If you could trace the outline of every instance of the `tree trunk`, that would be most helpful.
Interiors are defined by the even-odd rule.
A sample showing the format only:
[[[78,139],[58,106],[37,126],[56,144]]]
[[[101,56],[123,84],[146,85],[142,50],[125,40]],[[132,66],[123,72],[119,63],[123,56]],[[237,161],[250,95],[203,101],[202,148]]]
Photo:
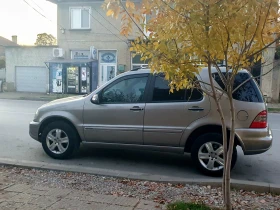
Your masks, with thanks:
[[[225,196],[226,194],[225,200],[226,208],[227,210],[231,210],[232,208],[230,194],[230,178],[231,166],[233,150],[234,146],[235,130],[235,110],[233,102],[232,91],[232,85],[230,85],[229,88],[228,93],[228,97],[230,106],[231,122],[230,138],[229,143],[228,150],[226,158],[226,167],[224,170],[225,188]]]
[[[218,98],[216,94],[216,90],[214,85],[213,80],[211,69],[211,62],[208,62],[208,73],[210,82],[210,86],[213,93],[213,98],[216,104],[218,113],[219,113],[222,127],[223,143],[223,147],[224,151],[223,152],[224,162],[224,166],[223,179],[222,186],[223,198],[225,206],[231,206],[231,200],[226,198],[230,197],[230,190],[226,190],[227,183],[226,180],[226,174],[227,162],[226,160],[228,148],[227,134],[227,130],[225,120],[223,111],[220,103]]]

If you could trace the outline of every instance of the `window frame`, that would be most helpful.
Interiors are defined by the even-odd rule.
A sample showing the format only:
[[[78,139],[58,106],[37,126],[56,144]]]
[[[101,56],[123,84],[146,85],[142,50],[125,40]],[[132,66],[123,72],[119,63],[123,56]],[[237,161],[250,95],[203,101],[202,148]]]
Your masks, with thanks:
[[[143,74],[128,75],[117,79],[106,86],[101,90],[97,93],[100,101],[100,104],[135,104],[146,103],[147,101],[148,91],[150,87],[151,79],[151,74],[147,73]],[[140,78],[141,77],[147,77],[147,81],[146,86],[144,92],[143,100],[139,102],[135,102],[131,103],[127,102],[126,103],[114,102],[110,103],[106,102],[103,102],[102,99],[104,91],[105,91],[109,88],[117,84],[118,83],[128,79]]]
[[[87,30],[91,29],[91,7],[89,6],[79,6],[75,7],[76,6],[72,7],[69,7],[69,18],[70,30]],[[80,28],[76,28],[72,27],[72,10],[73,10],[76,9],[76,10],[78,9],[80,10],[80,14],[81,20],[82,22],[82,9],[88,9],[89,11],[89,27],[82,27],[82,23],[81,21],[81,26]]]
[[[133,58],[138,55],[133,56],[135,55],[132,55],[136,53],[135,52],[131,52],[130,54],[131,60],[130,58],[131,62],[130,65],[131,63],[131,69],[136,69],[132,67],[135,66],[141,67],[144,66],[148,66],[148,61],[146,64],[146,61],[143,61],[143,63],[133,63]]]
[[[162,101],[153,101],[154,90],[156,79],[157,77],[161,77],[164,78],[164,75],[162,74],[156,74],[155,76],[154,74],[151,80],[150,88],[148,92],[148,98],[147,103],[182,103],[191,102],[193,103],[200,102],[205,99],[203,98],[205,97],[203,93],[201,93],[201,98],[198,100],[188,100],[186,94],[188,92],[185,92],[185,99],[183,100],[178,100]],[[186,91],[188,90],[186,89],[185,89]]]

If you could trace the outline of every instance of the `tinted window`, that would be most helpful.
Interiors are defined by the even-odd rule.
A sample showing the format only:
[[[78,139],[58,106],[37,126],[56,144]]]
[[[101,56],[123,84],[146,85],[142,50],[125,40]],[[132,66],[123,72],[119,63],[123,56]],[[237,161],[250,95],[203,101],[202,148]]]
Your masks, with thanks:
[[[125,79],[104,90],[103,92],[101,101],[104,103],[132,103],[141,102],[143,101],[144,93],[146,85],[148,78],[147,76],[143,77],[140,77]]]
[[[187,89],[182,89],[178,91],[174,90],[172,94],[170,91],[170,89],[168,81],[166,81],[163,77],[159,76],[158,75],[155,79],[155,83],[153,91],[153,96],[152,101],[166,101],[164,102],[173,101],[196,101],[201,100],[203,96],[202,95],[199,90],[195,89],[191,89],[185,90]]]
[[[195,88],[193,89],[187,89],[186,92],[186,100],[189,101],[198,101],[202,100],[203,96],[202,91],[199,90]]]
[[[233,94],[233,98],[236,100],[248,102],[263,102],[263,99],[260,91],[254,79],[253,79],[251,80],[250,80],[237,89]],[[245,81],[250,78],[250,75],[247,73],[238,73],[235,78],[233,89],[234,89],[244,82]],[[213,76],[214,78],[221,88],[225,89],[225,87],[218,73],[214,73]]]

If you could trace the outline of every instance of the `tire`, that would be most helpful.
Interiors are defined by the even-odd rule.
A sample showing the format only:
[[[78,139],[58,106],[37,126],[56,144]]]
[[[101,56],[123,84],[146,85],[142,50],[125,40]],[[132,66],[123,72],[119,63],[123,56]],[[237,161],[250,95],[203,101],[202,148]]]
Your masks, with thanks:
[[[55,159],[66,159],[71,157],[78,152],[80,144],[79,137],[75,130],[67,123],[63,121],[56,121],[47,125],[43,130],[41,138],[42,142],[42,146],[45,152],[51,157]]]
[[[223,140],[222,135],[218,133],[208,133],[203,135],[202,135],[197,138],[192,147],[191,154],[192,160],[194,161],[195,165],[199,171],[206,175],[211,176],[222,176],[223,174],[223,165],[221,164],[223,159],[223,152],[222,148]],[[236,146],[234,146],[232,158],[231,169],[233,168],[236,163],[237,159],[237,151]],[[208,151],[213,151],[211,155],[211,152]],[[200,159],[199,157],[200,154]]]

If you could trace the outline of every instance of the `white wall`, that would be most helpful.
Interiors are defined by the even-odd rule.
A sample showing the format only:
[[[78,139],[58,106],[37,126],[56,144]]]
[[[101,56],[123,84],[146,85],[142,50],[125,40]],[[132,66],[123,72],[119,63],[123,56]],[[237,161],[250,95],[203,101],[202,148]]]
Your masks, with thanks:
[[[52,59],[52,52],[53,46],[34,46],[30,47],[7,47],[5,52],[6,54],[6,80],[8,88],[8,91],[14,91],[15,89],[15,72],[16,66],[31,66],[44,67],[45,65],[44,61],[45,62]]]
[[[0,69],[0,79],[5,79],[6,77],[5,68],[1,68],[3,69]]]

